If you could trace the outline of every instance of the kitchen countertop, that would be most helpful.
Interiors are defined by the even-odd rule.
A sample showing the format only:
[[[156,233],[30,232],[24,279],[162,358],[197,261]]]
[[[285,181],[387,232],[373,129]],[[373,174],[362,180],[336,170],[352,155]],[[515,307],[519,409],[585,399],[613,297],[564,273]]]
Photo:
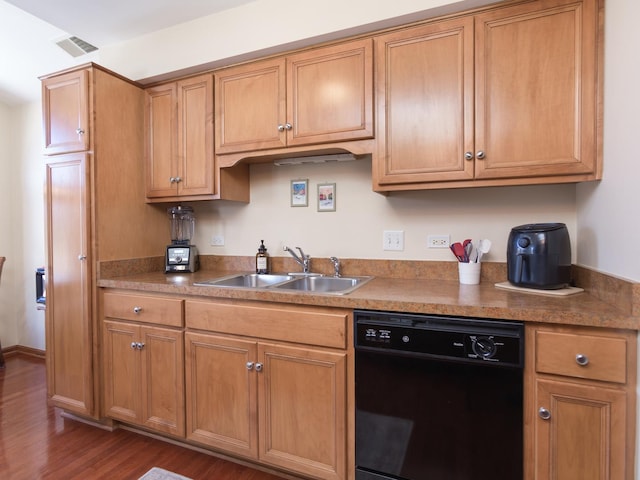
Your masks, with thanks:
[[[347,295],[305,293],[270,289],[236,288],[192,285],[193,283],[247,270],[220,270],[207,268],[191,274],[165,274],[158,271],[103,275],[98,281],[98,286],[136,291],[138,293],[149,292],[213,298],[261,301],[333,307],[475,317],[598,327],[640,330],[640,317],[586,292],[560,297],[508,291],[496,288],[493,281],[483,281],[478,285],[462,285],[450,275],[443,275],[439,278],[395,278],[391,276],[378,276]]]

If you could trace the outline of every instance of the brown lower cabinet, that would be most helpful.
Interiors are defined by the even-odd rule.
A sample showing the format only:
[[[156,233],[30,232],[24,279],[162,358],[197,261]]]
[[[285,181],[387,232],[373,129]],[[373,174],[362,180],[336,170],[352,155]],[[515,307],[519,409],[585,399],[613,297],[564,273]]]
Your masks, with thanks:
[[[346,420],[346,354],[299,346],[282,345],[188,332],[186,336],[187,406],[187,439],[317,478],[335,479],[345,478]]]
[[[102,345],[104,416],[177,438],[193,444],[307,478],[334,480],[354,480],[354,370],[352,310],[254,301],[132,294],[122,290],[106,289],[101,297],[104,312]],[[528,323],[525,334],[524,407],[524,480],[634,480],[635,451],[637,331]]]
[[[636,384],[636,332],[543,325],[528,325],[526,333],[525,392],[525,480],[630,480],[634,479]]]
[[[183,437],[185,432],[184,395],[184,357],[183,300],[178,298],[168,298],[146,295],[131,295],[124,293],[106,292],[103,297],[104,313],[102,346],[104,402],[105,415],[114,419],[152,429],[158,432]]]
[[[353,382],[352,374],[353,350],[349,340],[352,317],[348,310],[251,302],[235,302],[187,300],[185,304],[185,348],[187,439],[223,451],[246,457],[261,463],[313,478],[338,480],[348,478],[349,436],[354,434],[347,427],[353,424],[347,410],[348,398],[354,394],[348,385]]]

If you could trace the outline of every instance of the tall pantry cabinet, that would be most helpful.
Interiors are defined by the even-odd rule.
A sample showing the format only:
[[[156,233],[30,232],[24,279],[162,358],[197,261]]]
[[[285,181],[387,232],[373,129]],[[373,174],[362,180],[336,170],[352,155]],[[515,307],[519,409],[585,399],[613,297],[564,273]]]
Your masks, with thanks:
[[[47,277],[46,344],[48,396],[51,404],[80,415],[97,418],[101,415],[99,400],[99,337],[96,280],[100,261],[161,255],[169,235],[165,210],[146,204],[144,196],[143,128],[144,94],[138,86],[94,64],[87,64],[76,68],[42,77],[42,85],[45,168],[46,273]]]

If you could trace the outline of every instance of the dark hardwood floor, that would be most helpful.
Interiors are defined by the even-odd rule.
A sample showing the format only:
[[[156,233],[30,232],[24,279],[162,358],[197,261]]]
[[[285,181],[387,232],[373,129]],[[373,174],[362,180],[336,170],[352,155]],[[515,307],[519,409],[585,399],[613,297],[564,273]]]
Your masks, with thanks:
[[[92,479],[136,480],[153,467],[160,467],[196,480],[278,480],[279,477],[230,462],[202,453],[121,429],[110,432],[70,419],[62,417],[59,409],[47,406],[46,395],[45,364],[43,360],[20,354],[6,357],[6,369],[0,369],[0,479],[23,480],[48,479],[53,480]]]

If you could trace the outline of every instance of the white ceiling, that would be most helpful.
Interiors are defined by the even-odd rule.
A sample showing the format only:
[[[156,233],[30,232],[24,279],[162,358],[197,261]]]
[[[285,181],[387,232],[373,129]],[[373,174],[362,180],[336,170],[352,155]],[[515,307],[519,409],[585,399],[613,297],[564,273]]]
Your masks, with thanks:
[[[75,59],[56,45],[55,41],[72,35],[80,38],[99,48],[238,6],[254,0],[6,0],[0,0],[0,102],[12,105],[41,98],[39,76],[93,60],[92,53]]]

